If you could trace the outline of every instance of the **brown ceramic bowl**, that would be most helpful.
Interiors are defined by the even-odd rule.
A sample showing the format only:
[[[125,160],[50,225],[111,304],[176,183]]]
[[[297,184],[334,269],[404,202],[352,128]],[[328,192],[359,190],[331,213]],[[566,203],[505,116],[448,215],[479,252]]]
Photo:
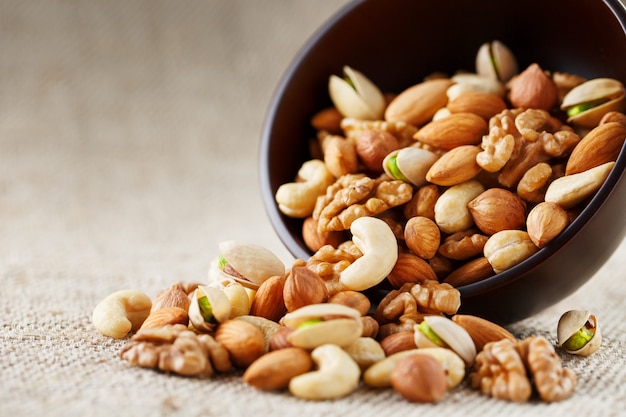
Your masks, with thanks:
[[[285,217],[277,207],[273,196],[280,185],[292,181],[302,163],[309,158],[307,142],[314,134],[309,121],[315,112],[330,105],[327,83],[330,74],[341,74],[345,64],[362,72],[385,92],[400,92],[434,71],[453,73],[459,69],[474,70],[475,55],[481,43],[499,39],[515,53],[521,70],[535,61],[547,70],[574,73],[590,78],[608,77],[626,81],[626,11],[619,0],[538,0],[513,1],[491,0],[470,1],[438,0],[374,0],[352,2],[326,23],[304,47],[287,70],[270,106],[260,145],[259,173],[264,203],[271,222],[281,240],[295,257],[307,259],[311,254],[302,240],[301,220]],[[462,298],[461,312],[479,315],[501,323],[508,323],[531,316],[571,294],[594,275],[622,241],[626,233],[626,151],[622,151],[612,172],[602,187],[572,224],[544,249],[509,270],[477,283],[460,287]],[[372,297],[382,296],[386,288],[380,287]]]

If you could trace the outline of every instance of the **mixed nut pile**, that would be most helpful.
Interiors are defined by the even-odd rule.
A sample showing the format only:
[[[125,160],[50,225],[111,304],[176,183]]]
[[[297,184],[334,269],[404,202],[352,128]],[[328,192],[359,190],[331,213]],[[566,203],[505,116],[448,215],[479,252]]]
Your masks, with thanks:
[[[498,41],[482,45],[476,59],[476,73],[460,73],[450,77],[438,73],[396,95],[384,95],[367,77],[346,66],[346,79],[330,76],[329,90],[334,106],[317,114],[311,122],[318,132],[310,147],[313,158],[303,164],[294,182],[279,187],[275,199],[283,214],[303,219],[303,238],[313,255],[288,267],[264,247],[232,241],[222,242],[206,283],[175,283],[152,299],[137,289],[117,291],[100,302],[91,315],[95,329],[107,336],[121,339],[134,332],[119,355],[130,364],[188,376],[203,377],[240,370],[246,383],[263,390],[287,390],[299,398],[318,400],[344,397],[362,384],[378,388],[391,387],[409,402],[437,402],[463,381],[490,397],[525,402],[535,393],[546,403],[567,398],[576,388],[576,374],[563,366],[554,346],[545,337],[533,336],[520,340],[501,326],[479,317],[457,313],[462,302],[457,288],[507,270],[540,250],[566,228],[609,175],[626,137],[626,92],[620,81],[602,78],[589,80],[565,73],[548,73],[534,63],[519,74],[513,54]],[[559,319],[556,344],[567,353],[588,355],[600,348],[601,336],[596,317],[586,311],[569,311]],[[366,291],[384,282],[393,288],[375,305],[366,295]]]

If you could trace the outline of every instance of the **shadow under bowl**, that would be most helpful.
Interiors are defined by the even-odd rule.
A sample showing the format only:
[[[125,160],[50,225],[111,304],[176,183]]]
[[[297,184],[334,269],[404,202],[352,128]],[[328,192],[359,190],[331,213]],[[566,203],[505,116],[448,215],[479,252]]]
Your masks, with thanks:
[[[606,77],[626,81],[626,11],[618,0],[528,0],[522,2],[487,0],[474,2],[446,0],[430,1],[395,0],[351,2],[317,31],[291,63],[277,89],[269,108],[260,144],[259,171],[262,196],[267,213],[278,236],[294,257],[307,260],[312,254],[302,240],[302,220],[286,217],[278,209],[273,196],[280,185],[293,181],[302,163],[309,159],[308,142],[315,135],[309,121],[316,112],[331,105],[328,93],[328,79],[331,74],[341,74],[344,64],[361,71],[384,92],[400,92],[436,70],[451,74],[459,70],[474,71],[474,59],[480,44],[499,39],[513,51],[522,70],[535,61],[545,70],[572,73],[589,78]],[[614,168],[605,182],[581,213],[555,240],[528,259],[506,271],[476,283],[459,287],[462,299],[460,312],[477,315],[504,324],[526,318],[550,306],[571,294],[592,277],[618,247],[626,234],[626,216],[624,210],[626,199],[626,152],[623,148]],[[370,292],[374,302],[388,290],[382,287]]]

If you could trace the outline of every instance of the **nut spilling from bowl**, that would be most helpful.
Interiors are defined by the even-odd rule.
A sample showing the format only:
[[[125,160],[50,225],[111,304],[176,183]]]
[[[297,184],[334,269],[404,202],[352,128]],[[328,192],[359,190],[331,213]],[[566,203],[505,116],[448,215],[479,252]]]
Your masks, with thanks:
[[[304,219],[303,237],[314,253],[308,260],[296,259],[289,269],[266,248],[234,241],[222,242],[205,283],[175,283],[152,300],[138,290],[116,291],[96,306],[92,318],[95,329],[107,337],[121,338],[136,330],[119,355],[132,365],[201,379],[242,370],[244,382],[260,390],[288,390],[293,396],[309,400],[330,400],[345,397],[363,385],[374,388],[391,387],[399,397],[411,402],[439,403],[462,383],[488,396],[515,402],[527,401],[534,392],[545,402],[561,401],[573,394],[578,380],[575,372],[565,366],[546,337],[530,336],[520,340],[506,329],[481,317],[457,313],[462,304],[458,287],[508,269],[549,245],[607,178],[626,136],[626,117],[612,106],[595,126],[580,125],[572,114],[601,109],[603,103],[570,112],[570,126],[551,113],[558,106],[556,78],[533,65],[517,76],[515,59],[503,44],[497,42],[481,48],[477,61],[478,73],[428,79],[384,103],[378,88],[361,73],[346,67],[346,80],[331,77],[330,89],[337,106],[316,117],[320,158],[305,162],[293,183],[282,185],[275,198],[284,214]],[[567,354],[590,355],[600,347],[601,337],[596,317],[585,311],[568,311],[558,323],[558,344]],[[386,280],[394,287],[375,306],[364,292]],[[533,103],[532,107],[509,105],[513,103]],[[612,89],[606,103],[617,99]],[[385,117],[381,120],[368,120],[355,117]],[[342,114],[328,118],[328,111]]]
[[[321,110],[311,119],[317,135],[310,143],[311,156],[293,182],[281,185],[275,194],[279,209],[284,215],[303,219],[302,238],[312,254],[329,245],[339,251],[342,243],[356,238],[350,227],[362,217],[382,219],[395,235],[398,254],[414,254],[431,266],[439,280],[458,286],[482,280],[511,268],[545,248],[567,228],[609,176],[626,138],[626,90],[622,81],[606,78],[586,79],[574,74],[547,71],[535,62],[520,72],[514,54],[501,42],[495,41],[481,46],[476,57],[476,72],[445,75],[437,72],[396,94],[387,94],[384,108],[380,107],[381,90],[361,72],[345,67],[345,80],[330,74],[329,95],[334,106]],[[313,162],[317,167],[318,187],[310,186],[312,176],[303,174]],[[306,202],[307,210],[285,208],[285,200]],[[450,251],[452,245],[463,246],[464,255]],[[389,281],[397,288],[404,283],[395,276]]]

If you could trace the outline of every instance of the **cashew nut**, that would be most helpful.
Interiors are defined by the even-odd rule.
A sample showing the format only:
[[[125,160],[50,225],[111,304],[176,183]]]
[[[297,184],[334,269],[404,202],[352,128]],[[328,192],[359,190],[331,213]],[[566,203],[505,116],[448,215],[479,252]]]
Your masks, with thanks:
[[[343,348],[359,366],[363,371],[372,365],[384,359],[385,357],[385,352],[380,343],[372,337],[360,337],[349,345]]]
[[[327,187],[334,182],[334,178],[323,161],[315,159],[307,161],[303,164],[298,172],[298,179],[294,182],[281,185],[276,192],[275,199],[281,212],[290,217],[303,218],[312,214],[317,200],[317,197],[324,194]]]
[[[291,379],[289,386],[289,390],[294,396],[305,399],[318,400],[336,399],[345,396],[355,390],[358,386],[360,380],[361,370],[357,364],[348,353],[338,346],[333,344],[327,344],[318,347],[313,350],[311,354],[312,359],[318,366],[317,370],[297,376]]]
[[[92,322],[94,326],[101,334],[118,339],[125,337],[130,331],[134,331],[138,329],[149,314],[152,304],[151,299],[145,294],[136,290],[121,290],[111,294],[98,303],[94,309],[92,315]]]
[[[351,225],[350,230],[353,236],[352,242],[364,254],[340,273],[340,283],[346,290],[362,291],[375,286],[387,277],[393,268],[398,258],[398,247],[396,238],[388,224],[380,219],[372,217],[362,217],[355,220]]]

